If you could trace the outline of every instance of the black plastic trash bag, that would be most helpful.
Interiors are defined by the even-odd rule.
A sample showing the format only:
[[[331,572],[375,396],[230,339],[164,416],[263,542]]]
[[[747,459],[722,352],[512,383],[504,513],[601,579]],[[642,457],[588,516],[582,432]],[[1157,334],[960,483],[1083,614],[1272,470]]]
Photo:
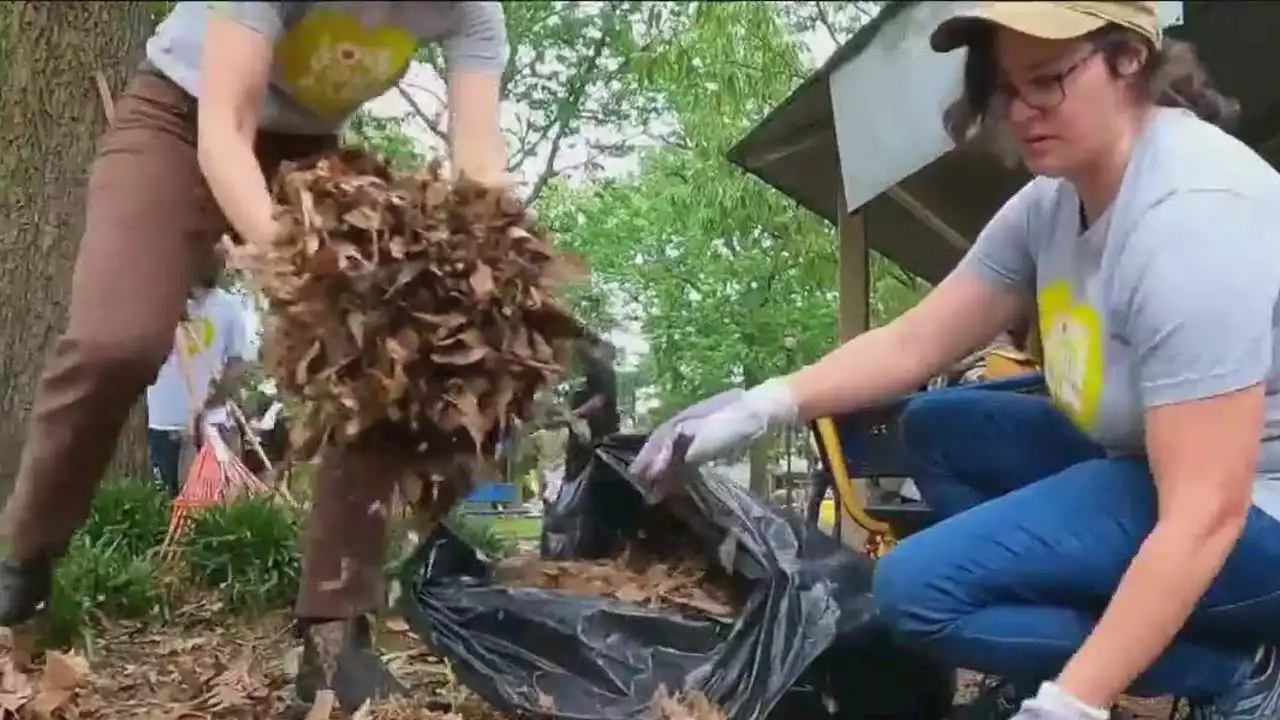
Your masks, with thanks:
[[[690,479],[685,500],[676,496],[662,504],[685,505],[672,511],[698,537],[707,556],[750,589],[739,617],[732,622],[539,589],[491,585],[489,563],[444,528],[423,544],[405,572],[402,610],[410,625],[435,653],[449,661],[459,679],[488,703],[503,711],[588,720],[651,718],[650,701],[661,686],[673,693],[701,692],[733,719],[897,718],[915,720],[946,717],[955,685],[948,670],[893,643],[879,622],[869,593],[872,563],[796,517],[771,508],[728,480],[710,476]],[[564,484],[548,505],[544,519],[543,553],[553,559],[597,559],[617,556],[651,510],[625,472],[645,437],[617,436],[600,445],[583,475]]]

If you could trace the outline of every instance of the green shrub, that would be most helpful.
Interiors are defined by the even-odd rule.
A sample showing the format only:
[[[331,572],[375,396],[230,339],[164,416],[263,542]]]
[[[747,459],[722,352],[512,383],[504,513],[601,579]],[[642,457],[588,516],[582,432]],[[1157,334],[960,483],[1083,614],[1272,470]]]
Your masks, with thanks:
[[[497,532],[492,520],[482,516],[468,515],[455,510],[445,521],[447,526],[461,539],[491,559],[497,560],[508,556],[514,552],[515,542]]]
[[[136,619],[167,614],[170,588],[156,558],[156,550],[167,532],[170,503],[164,492],[151,483],[105,483],[93,502],[87,522],[72,539],[66,554],[57,566],[47,623],[43,629],[45,642],[58,648],[86,641],[94,628],[108,619]]]
[[[254,612],[288,606],[296,595],[300,570],[299,550],[300,526],[294,513],[267,498],[250,496],[238,499],[227,504],[192,513],[182,541],[182,557],[187,576],[195,585],[219,591],[228,610]]]
[[[89,641],[95,628],[110,620],[166,618],[182,584],[215,591],[229,612],[260,612],[289,606],[295,600],[300,576],[300,523],[297,513],[263,496],[243,497],[225,505],[191,512],[173,565],[162,564],[158,552],[168,530],[171,504],[162,490],[148,483],[105,484],[93,503],[87,524],[75,536],[55,575],[53,595],[44,641],[58,648]],[[515,544],[495,530],[493,522],[487,518],[454,513],[445,522],[460,537],[493,560],[510,554]],[[411,549],[402,523],[394,525],[388,544],[388,574],[394,576]]]
[[[99,627],[108,620],[125,620],[168,616],[170,589],[154,553],[138,554],[130,550],[126,542],[106,538],[94,540],[87,533],[79,533],[74,537],[67,554],[59,564],[54,579],[50,610],[44,630],[45,642],[59,648],[88,641],[94,627]]]
[[[171,503],[166,493],[154,483],[130,482],[103,484],[93,503],[89,516],[81,531],[94,544],[107,541],[118,543],[123,551],[139,556],[147,554],[162,543],[168,530],[171,510]]]

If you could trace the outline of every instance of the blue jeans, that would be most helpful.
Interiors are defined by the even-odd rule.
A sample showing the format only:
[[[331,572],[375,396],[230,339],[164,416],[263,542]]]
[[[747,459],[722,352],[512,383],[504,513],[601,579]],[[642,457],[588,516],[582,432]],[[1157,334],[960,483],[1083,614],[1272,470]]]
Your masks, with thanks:
[[[955,666],[998,675],[1029,686],[1056,675],[1089,634],[1156,518],[1156,494],[1146,461],[1109,459],[1043,397],[960,388],[930,392],[911,402],[902,417],[904,442],[918,469],[915,480],[923,498],[947,517],[936,525],[902,542],[878,564],[873,588],[886,620],[903,638]],[[1280,522],[1253,508],[1234,551],[1174,643],[1130,689],[1137,695],[1179,695],[1203,702],[1221,695],[1249,671],[1259,644],[1280,642]]]
[[[160,430],[148,428],[147,438],[150,461],[155,478],[172,498],[176,498],[181,488],[181,470],[180,466],[183,443],[181,435],[176,431]]]

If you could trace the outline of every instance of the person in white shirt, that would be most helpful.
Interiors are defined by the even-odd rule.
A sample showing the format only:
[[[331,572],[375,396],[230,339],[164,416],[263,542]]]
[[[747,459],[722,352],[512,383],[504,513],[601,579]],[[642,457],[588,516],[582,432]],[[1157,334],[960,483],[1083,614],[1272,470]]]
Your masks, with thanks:
[[[183,473],[193,450],[201,444],[202,438],[198,430],[206,422],[220,434],[234,452],[238,452],[239,432],[228,411],[228,397],[242,378],[250,352],[245,307],[232,295],[216,286],[222,270],[222,261],[215,261],[189,297],[186,317],[175,335],[175,344],[154,382],[147,390],[148,442],[152,466],[157,480],[176,498],[181,489]]]

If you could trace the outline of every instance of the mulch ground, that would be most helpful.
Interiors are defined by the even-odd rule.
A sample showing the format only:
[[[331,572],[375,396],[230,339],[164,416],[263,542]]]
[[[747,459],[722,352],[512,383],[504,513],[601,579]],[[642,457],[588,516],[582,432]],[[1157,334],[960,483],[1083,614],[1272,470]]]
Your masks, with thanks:
[[[189,606],[165,626],[120,624],[96,637],[83,653],[49,653],[34,659],[29,639],[8,635],[0,638],[0,720],[14,718],[46,720],[255,720],[280,717],[296,667],[295,643],[283,614],[270,615],[255,622],[228,622],[218,606],[206,603]],[[379,647],[389,668],[414,691],[412,698],[365,709],[356,715],[357,720],[509,720],[460,685],[446,664],[428,652],[400,619],[390,618],[381,624]],[[655,717],[665,720],[709,720],[717,715],[709,708],[655,700]],[[1170,700],[1127,699],[1121,706],[1135,720],[1164,720],[1170,717]],[[982,681],[975,673],[961,672],[959,700],[969,699]],[[311,720],[341,716],[317,707]]]
[[[185,610],[164,627],[119,624],[96,638],[83,654],[50,653],[32,662],[24,638],[6,637],[0,650],[0,717],[76,720],[255,720],[280,717],[296,667],[297,655],[289,651],[296,645],[282,613],[252,623],[226,622],[215,605],[196,605]],[[403,633],[407,628],[393,619],[383,629],[384,659],[396,675],[414,689],[413,701],[401,701],[367,709],[355,716],[362,720],[497,720],[498,715],[455,681],[447,666]],[[341,716],[318,709],[312,720]]]

